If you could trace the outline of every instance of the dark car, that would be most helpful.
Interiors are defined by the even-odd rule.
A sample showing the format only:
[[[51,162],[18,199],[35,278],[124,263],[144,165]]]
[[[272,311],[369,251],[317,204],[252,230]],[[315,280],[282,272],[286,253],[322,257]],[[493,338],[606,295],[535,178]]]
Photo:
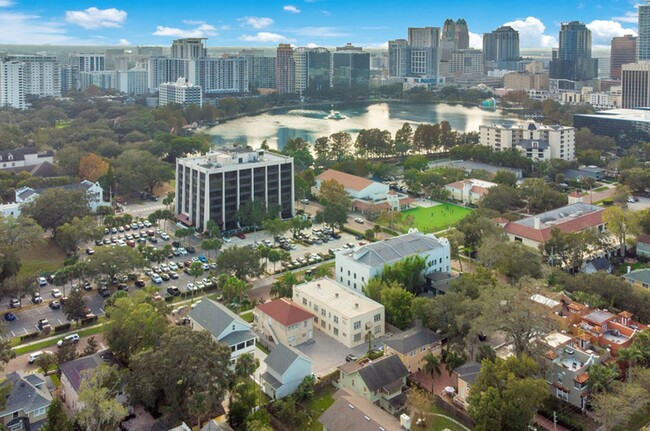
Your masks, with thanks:
[[[241,239],[246,239],[246,237],[244,233],[238,233],[234,236],[236,236]]]
[[[135,282],[135,286],[141,288],[145,286],[145,281],[142,279],[137,279]]]
[[[110,296],[110,291],[107,287],[103,287],[98,290],[98,291],[101,297],[105,298],[109,296]]]
[[[4,315],[4,320],[7,321],[12,321],[16,320],[16,316],[14,313],[10,312],[6,312]]]
[[[180,296],[181,293],[177,286],[171,286],[167,288],[167,293],[172,296]]]
[[[182,247],[181,246],[180,242],[176,241],[174,241],[173,243],[172,241],[172,246],[176,248]]]
[[[190,254],[194,254],[196,251],[194,247],[192,246],[188,246],[187,248],[186,246],[186,251]]]
[[[155,244],[158,243],[158,239],[154,237],[149,237],[149,240],[150,242]]]
[[[124,291],[128,290],[128,285],[124,283],[120,283],[117,285],[117,289],[121,291],[124,290]]]

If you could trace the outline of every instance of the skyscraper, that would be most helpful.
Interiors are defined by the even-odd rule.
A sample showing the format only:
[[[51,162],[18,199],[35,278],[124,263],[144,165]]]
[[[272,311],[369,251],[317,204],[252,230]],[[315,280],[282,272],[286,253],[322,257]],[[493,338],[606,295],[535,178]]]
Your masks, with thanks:
[[[275,68],[276,59],[274,56],[266,55],[263,50],[255,49],[244,49],[239,52],[239,56],[245,58],[248,62],[249,85],[251,89],[256,89],[263,88],[267,89],[271,88],[275,88],[276,83]]]
[[[203,41],[208,39],[204,38],[185,38],[172,41],[171,52],[171,58],[182,58],[189,59],[207,57],[207,48],[205,48]]]
[[[332,83],[334,88],[351,88],[361,90],[367,90],[369,86],[370,72],[370,54],[366,52],[360,47],[355,47],[349,43],[345,46],[336,48],[336,50],[333,54],[333,79]]]
[[[638,6],[638,36],[636,49],[637,49],[637,61],[650,60],[650,0],[646,4]]]
[[[650,107],[650,62],[642,62],[640,63],[624,64],[622,67],[622,108],[637,108]]]
[[[408,75],[410,68],[410,56],[408,42],[406,39],[399,39],[395,40],[388,41],[389,72],[389,76],[394,77],[404,77]]]
[[[89,54],[73,54],[70,56],[70,60],[69,64],[78,67],[80,72],[86,72],[105,71],[105,54],[95,54],[91,53]]]
[[[438,77],[439,73],[439,53],[440,29],[436,27],[426,27],[422,28],[408,28],[409,60],[410,66],[409,74],[414,76],[433,77]]]
[[[330,51],[326,48],[318,47],[309,50],[307,54],[307,91],[311,94],[317,93],[330,90],[331,85],[331,61],[332,59]]]
[[[61,96],[60,68],[57,56],[26,55],[10,55],[4,59],[8,61],[18,61],[23,63],[24,69],[25,94],[41,97],[57,97]]]
[[[0,60],[0,107],[8,106],[17,109],[26,109],[25,95],[24,68],[24,63],[14,60],[8,61]]]
[[[294,83],[295,87],[295,92],[302,94],[305,90],[307,86],[307,54],[309,49],[305,47],[298,47],[293,50]]]
[[[592,40],[590,31],[583,22],[573,21],[566,23],[562,23],[559,35],[559,49],[553,52],[554,57],[550,64],[550,79],[563,79],[573,81],[587,81],[598,76],[598,60],[591,57]]]
[[[519,32],[508,26],[502,26],[491,32],[483,34],[483,52],[485,62],[495,62],[498,68],[508,68],[502,67],[501,62],[513,62],[519,60],[520,56],[519,41]]]
[[[294,73],[293,50],[290,44],[279,44],[276,56],[276,86],[277,92],[281,94],[294,92]]]
[[[611,42],[610,59],[610,78],[612,79],[621,80],[621,69],[622,65],[636,62],[636,54],[637,38],[631,35],[627,35],[619,37],[614,37]]]
[[[447,61],[451,59],[451,53],[456,50],[461,49],[469,49],[469,33],[467,24],[465,20],[461,18],[455,22],[451,19],[445,20],[442,31],[440,46],[441,52],[440,59]]]

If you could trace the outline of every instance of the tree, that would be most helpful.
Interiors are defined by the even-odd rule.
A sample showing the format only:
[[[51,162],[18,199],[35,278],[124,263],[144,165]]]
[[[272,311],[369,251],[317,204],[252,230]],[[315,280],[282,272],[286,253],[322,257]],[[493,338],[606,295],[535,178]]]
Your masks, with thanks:
[[[189,237],[193,235],[195,231],[195,229],[191,227],[187,228],[180,228],[175,230],[174,235],[174,236],[182,241],[183,238],[185,238]]]
[[[484,210],[478,210],[473,212],[458,222],[457,228],[463,235],[465,247],[470,251],[475,251],[480,245],[485,238],[502,235],[504,230],[490,219],[491,216],[497,216],[493,213],[485,213]]]
[[[335,205],[326,205],[322,213],[322,219],[324,223],[334,228],[338,229],[342,229],[347,221],[348,216],[348,212],[346,208],[341,206]]]
[[[262,223],[262,229],[267,231],[273,238],[274,243],[273,241],[274,247],[276,242],[275,238],[280,235],[284,234],[289,228],[288,224],[277,217],[265,220]]]
[[[76,359],[77,355],[76,344],[69,342],[64,342],[62,346],[58,348],[55,355],[56,357],[56,362],[60,371],[61,364],[71,361]]]
[[[306,403],[310,402],[314,395],[314,387],[315,379],[314,375],[309,375],[302,380],[298,387],[293,395],[297,402],[302,403]]]
[[[153,193],[153,190],[168,181],[174,179],[174,172],[170,165],[162,161],[149,152],[133,149],[125,151],[116,158],[115,163],[115,175],[117,182],[123,192],[135,192],[143,190]],[[146,169],[141,168],[146,165]]]
[[[40,368],[45,376],[50,372],[50,371],[57,363],[56,359],[54,355],[50,353],[44,353],[37,358],[35,362],[36,366]]]
[[[339,162],[346,158],[350,155],[350,148],[352,143],[352,139],[350,134],[344,131],[343,131],[332,134],[329,139],[329,156]]]
[[[348,193],[342,185],[334,179],[330,180],[326,180],[321,183],[320,192],[319,196],[322,204],[326,206],[337,206],[346,209],[350,208],[351,202]]]
[[[541,259],[539,254],[533,249],[524,245],[519,242],[505,242],[501,239],[496,237],[491,237],[483,242],[478,251],[478,257],[481,263],[488,268],[494,269],[509,278],[513,283],[525,276],[536,278],[541,277]]]
[[[466,362],[466,358],[462,354],[455,350],[447,352],[444,358],[445,365],[447,370],[450,377],[452,376],[453,370],[461,366]]]
[[[612,388],[614,381],[620,377],[620,370],[617,364],[597,364],[591,366],[589,369],[589,386],[591,395],[602,392],[609,392]]]
[[[413,155],[406,158],[406,159],[403,163],[404,170],[415,169],[419,171],[425,171],[428,167],[428,161],[426,157],[422,155]]]
[[[289,226],[289,230],[290,230],[294,238],[305,229],[311,228],[312,224],[311,220],[300,216],[296,216],[288,221]]]
[[[502,213],[516,209],[522,204],[522,200],[520,199],[518,190],[510,185],[498,185],[488,189],[488,192],[480,199],[479,204],[480,207],[490,209]]]
[[[202,262],[198,261],[194,262],[193,261],[189,268],[189,276],[193,277],[193,282],[196,283],[196,279],[200,276],[203,275],[204,271]],[[192,303],[194,298],[194,293],[196,289],[192,289]]]
[[[635,383],[624,383],[616,382],[609,392],[600,392],[590,397],[591,403],[595,417],[603,424],[606,430],[610,430],[628,420],[642,407],[646,405],[650,397],[648,391]],[[620,400],[626,400],[627,402],[621,404]]]
[[[414,255],[405,258],[391,265],[385,265],[380,276],[381,280],[387,283],[394,281],[400,284],[407,291],[416,295],[422,292],[423,278],[423,272],[426,266],[426,260],[418,255]]]
[[[56,230],[61,226],[72,221],[74,217],[82,218],[90,213],[86,192],[82,189],[69,190],[61,188],[50,188],[41,193],[34,201],[26,203],[22,206],[22,214],[33,219],[44,229],[52,229],[56,235]]]
[[[43,431],[68,431],[73,428],[71,423],[63,406],[63,402],[58,397],[54,397],[47,410],[47,423],[40,429]]]
[[[290,299],[293,295],[293,287],[300,283],[300,282],[294,273],[290,272],[285,272],[272,286],[270,292],[271,296],[275,298],[285,297]]]
[[[405,329],[412,323],[411,306],[414,295],[410,292],[401,287],[395,286],[381,288],[380,293],[380,301],[385,308],[386,321],[395,326],[401,329]]]
[[[108,172],[109,164],[106,160],[94,153],[89,153],[81,158],[79,161],[79,177],[86,180],[93,182],[97,181],[100,177],[104,176]]]
[[[124,419],[128,413],[127,409],[115,398],[121,388],[120,378],[116,367],[102,364],[88,373],[82,381],[79,392],[78,401],[81,407],[75,416],[76,421],[80,426],[88,431],[113,431]]]
[[[229,367],[231,352],[228,346],[215,341],[208,331],[196,331],[184,326],[176,326],[163,333],[160,342],[155,348],[140,352],[131,359],[130,371],[126,379],[126,391],[131,404],[141,404],[147,409],[160,412],[167,423],[176,423],[191,416],[190,406],[198,404],[197,399],[201,398],[205,403],[201,410],[205,412],[216,412],[221,405],[227,389],[233,376]]]
[[[274,249],[270,249],[268,253],[268,254],[267,258],[269,262],[273,263],[273,271],[275,272],[276,267],[276,263],[280,261],[282,256],[280,252],[281,250]]]
[[[68,299],[65,303],[63,310],[68,320],[75,321],[79,321],[85,317],[87,313],[86,313],[85,309],[87,305],[86,304],[85,296],[80,288],[72,290],[69,295]]]
[[[529,211],[536,214],[560,207],[567,204],[567,196],[555,190],[541,178],[527,178],[522,183],[520,187],[521,196],[526,200]]]
[[[616,188],[612,197],[613,202],[618,206],[624,209],[628,207],[628,199],[630,198],[631,192],[630,188],[624,185],[620,185],[616,187]]]
[[[222,294],[225,299],[231,302],[241,303],[242,298],[250,286],[244,281],[236,277],[225,275],[227,274],[222,274],[219,280],[219,284],[221,288]]]
[[[458,230],[454,229],[446,232],[446,237],[449,241],[451,258],[457,260],[460,268],[460,272],[463,273],[462,258],[462,249],[464,241],[464,235]]]
[[[241,226],[252,227],[255,232],[258,229],[263,221],[267,219],[269,215],[264,200],[250,200],[240,206],[240,207],[236,214],[236,217]]]
[[[74,217],[71,222],[61,225],[56,232],[56,242],[65,250],[70,254],[76,255],[80,244],[94,240],[101,239],[103,235],[103,230],[95,221],[91,216],[86,216],[82,218]]]
[[[512,187],[516,187],[517,178],[516,174],[510,171],[504,170],[498,170],[492,179],[495,183]]]
[[[627,236],[640,233],[640,224],[638,215],[634,212],[628,211],[616,206],[612,206],[605,209],[603,213],[602,220],[606,223],[608,231],[617,238],[620,246],[620,255],[625,258]]]
[[[249,247],[242,247],[234,246],[225,250],[217,257],[216,262],[218,269],[221,273],[233,275],[238,278],[243,279],[250,277],[259,275],[262,269],[260,265],[260,253],[257,249],[253,249]]]
[[[122,247],[117,249],[106,247],[102,247],[97,249],[92,257],[87,260],[88,264],[88,272],[93,275],[102,275],[106,277],[112,282],[118,275],[127,274],[135,269],[144,266],[144,261],[142,256],[138,251],[128,247]]]
[[[564,232],[554,227],[551,231],[551,236],[547,241],[540,245],[540,251],[545,259],[552,266],[561,265],[566,269],[572,272],[581,267],[591,247],[598,245],[601,241],[600,235],[590,230],[578,232]]]
[[[87,341],[87,344],[84,350],[84,355],[91,355],[97,352],[99,347],[98,343],[95,339],[95,336],[90,336]]]
[[[248,379],[255,371],[259,366],[259,359],[255,358],[253,354],[248,353],[238,356],[235,366],[235,374],[238,378],[243,379]]]
[[[476,431],[516,430],[526,429],[544,400],[549,397],[548,385],[542,378],[538,378],[539,368],[536,362],[530,357],[524,355],[518,357],[512,356],[505,360],[497,358],[495,362],[483,361],[481,369],[472,388],[469,398],[469,414],[475,422]]]
[[[441,376],[440,363],[440,356],[435,356],[431,353],[427,353],[423,358],[424,362],[425,362],[422,369],[425,374],[431,376],[432,382],[431,391],[433,391],[434,387],[433,383],[436,375]]]
[[[396,155],[400,157],[404,157],[408,153],[412,146],[413,132],[412,128],[408,122],[405,122],[401,128],[396,131],[395,135],[394,144],[394,148]]]
[[[202,240],[201,247],[203,250],[207,251],[207,257],[210,258],[211,251],[213,250],[217,251],[220,250],[223,244],[222,240],[221,240],[217,238],[212,238],[208,239]]]

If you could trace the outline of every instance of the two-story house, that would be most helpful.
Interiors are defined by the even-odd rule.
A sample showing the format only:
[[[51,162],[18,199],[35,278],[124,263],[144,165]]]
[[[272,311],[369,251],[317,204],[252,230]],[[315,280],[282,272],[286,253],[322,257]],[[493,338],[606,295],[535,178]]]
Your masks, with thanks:
[[[421,327],[416,327],[393,336],[384,341],[385,355],[397,355],[410,373],[418,372],[425,364],[424,357],[431,352],[434,355],[439,356],[441,352],[441,346],[443,337],[427,328]]]
[[[341,389],[335,393],[333,397],[335,401],[317,420],[323,425],[323,431],[339,431],[343,430],[364,431],[402,431],[407,428],[401,426],[400,421],[392,415],[384,411],[363,397],[355,393]]]
[[[374,361],[366,359],[359,362],[348,362],[338,367],[340,374],[338,388],[349,390],[378,405],[383,409],[392,414],[398,413],[405,407],[407,386],[406,382],[409,372],[397,355],[389,355]]]
[[[44,421],[47,417],[47,409],[52,401],[52,397],[47,387],[44,376],[40,374],[28,374],[16,371],[6,375],[6,380],[0,384],[1,385],[11,385],[11,389],[7,397],[4,401],[4,407],[0,412],[0,422],[4,425],[3,429],[8,429],[14,431],[30,430],[30,425]]]
[[[472,384],[473,385],[477,378],[481,368],[481,364],[475,361],[470,361],[454,369],[451,376],[454,378],[457,390],[457,394],[455,395],[453,400],[455,404],[466,410],[470,406],[468,401],[469,397]]]
[[[228,345],[231,350],[231,365],[234,365],[238,357],[245,353],[252,353],[255,349],[256,336],[251,330],[249,324],[226,307],[217,302],[204,297],[189,313],[190,325],[193,330],[207,330],[213,337],[218,342]]]
[[[646,328],[647,326],[633,320],[633,315],[629,312],[623,311],[615,315],[606,310],[594,310],[589,313],[582,316],[580,322],[573,332],[577,336],[583,340],[580,347],[585,348],[591,345],[599,345],[610,349],[612,356],[617,356],[620,349],[630,347],[637,332]]]
[[[83,407],[78,404],[78,397],[82,382],[87,376],[91,372],[103,364],[112,365],[118,365],[118,362],[108,350],[104,350],[91,355],[85,356],[60,364],[61,378],[61,390],[64,402],[71,411],[76,411]],[[121,395],[120,401],[125,398]]]
[[[313,339],[313,326],[315,315],[286,298],[280,298],[257,306],[254,311],[254,321],[257,325],[257,328],[267,340],[280,344],[285,344],[289,346],[296,346]]]
[[[282,344],[278,344],[265,359],[266,368],[266,372],[261,375],[262,389],[271,399],[280,399],[292,394],[304,379],[312,374],[312,361],[300,352],[293,348]]]

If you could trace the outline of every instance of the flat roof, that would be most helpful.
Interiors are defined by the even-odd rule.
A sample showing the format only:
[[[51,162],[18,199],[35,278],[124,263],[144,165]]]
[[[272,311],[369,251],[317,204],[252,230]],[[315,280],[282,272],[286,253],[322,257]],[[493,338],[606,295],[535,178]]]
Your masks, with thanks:
[[[273,162],[292,162],[293,159],[290,157],[268,152],[263,150],[242,150],[233,149],[229,150],[218,150],[212,151],[204,155],[189,157],[179,159],[179,163],[185,166],[196,167],[217,171],[222,168],[227,166],[244,165],[249,165],[258,163]]]
[[[539,219],[542,229],[556,225],[591,213],[600,212],[604,210],[603,208],[593,205],[579,202],[532,216],[515,222],[513,223],[531,227],[535,227],[535,219]]]
[[[293,295],[294,301],[299,304],[302,302],[296,298],[305,297],[309,297],[331,310],[335,310],[343,316],[353,317],[385,308],[382,305],[359,293],[347,288],[331,279],[327,278],[321,278],[295,286]]]
[[[650,109],[642,108],[636,109],[615,109],[603,111],[599,111],[592,114],[574,114],[575,116],[602,119],[609,119],[623,121],[650,122]]]

